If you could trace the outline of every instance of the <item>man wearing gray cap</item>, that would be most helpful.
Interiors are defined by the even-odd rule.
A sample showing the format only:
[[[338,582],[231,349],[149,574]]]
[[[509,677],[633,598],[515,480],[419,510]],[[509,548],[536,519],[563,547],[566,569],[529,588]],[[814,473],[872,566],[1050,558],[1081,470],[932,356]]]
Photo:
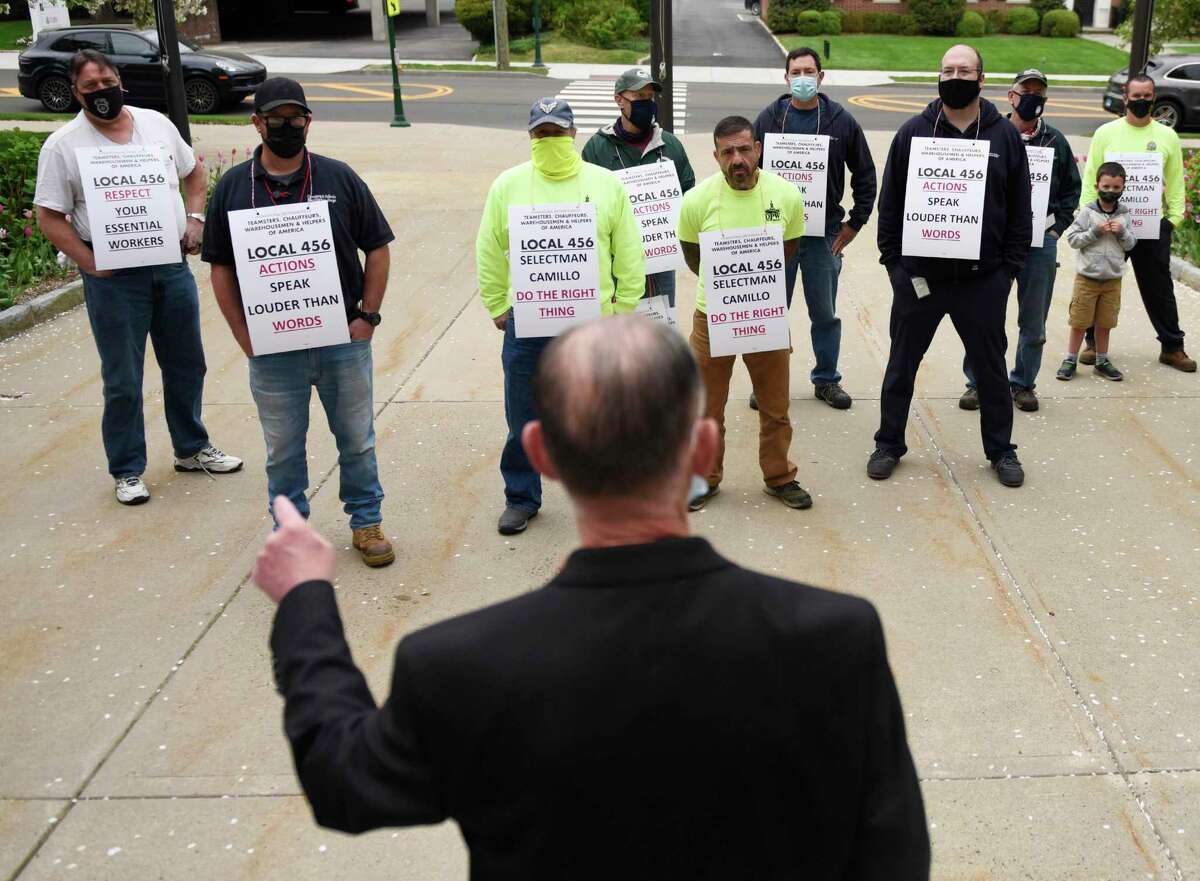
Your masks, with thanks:
[[[1035,195],[1040,185],[1047,188],[1048,199],[1044,213],[1034,218],[1034,241],[1022,270],[1017,277],[1018,319],[1019,332],[1014,365],[1009,375],[1010,390],[1017,408],[1027,412],[1038,411],[1039,403],[1035,388],[1046,338],[1046,323],[1056,276],[1058,241],[1071,224],[1079,201],[1081,182],[1072,148],[1064,135],[1046,122],[1043,116],[1048,85],[1047,76],[1035,68],[1017,74],[1007,95],[1011,108],[1008,119],[1016,127],[1027,150]],[[968,386],[958,402],[963,410],[978,410],[979,402],[974,373],[968,359],[964,357],[963,367]],[[1039,154],[1049,158],[1052,150],[1052,163],[1039,160]],[[1035,199],[1035,210],[1040,211],[1040,203]]]
[[[596,294],[601,316],[634,311],[645,287],[645,263],[640,230],[621,181],[605,169],[583,162],[574,144],[574,113],[566,102],[549,97],[533,102],[528,125],[532,159],[502,173],[490,186],[476,242],[478,281],[483,306],[504,337],[501,360],[504,373],[504,402],[508,432],[499,467],[505,484],[506,505],[497,525],[502,536],[521,533],[542,506],[541,480],[522,447],[521,433],[526,423],[536,419],[532,384],[539,358],[552,337],[538,327],[517,327],[509,252],[519,247],[525,253],[516,257],[518,270],[537,264],[538,274],[545,280],[578,278],[580,263],[596,267],[596,291],[588,291],[583,283],[555,294]],[[587,208],[575,214],[594,214],[595,236],[563,235],[563,241],[510,241],[510,214],[529,216],[529,207],[545,208],[547,216],[574,208]],[[573,301],[544,309],[562,315],[575,308]]]
[[[617,78],[614,88],[614,102],[621,112],[616,121],[593,134],[582,151],[582,160],[616,172],[649,164],[670,162],[674,164],[679,186],[678,200],[695,185],[695,175],[682,143],[675,135],[664,130],[656,120],[656,96],[663,88],[645,68],[631,68]],[[675,270],[667,270],[646,275],[645,297],[667,296],[672,307],[675,303]]]

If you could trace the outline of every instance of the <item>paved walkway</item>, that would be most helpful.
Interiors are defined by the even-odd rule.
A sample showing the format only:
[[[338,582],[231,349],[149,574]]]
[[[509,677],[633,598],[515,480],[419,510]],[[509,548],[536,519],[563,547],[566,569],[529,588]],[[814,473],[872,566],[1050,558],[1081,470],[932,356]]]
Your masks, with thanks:
[[[675,0],[673,14],[674,64],[684,66],[742,67],[772,67],[782,60],[779,47],[757,18],[745,10],[743,0]]]
[[[867,596],[881,611],[928,809],[937,881],[1200,880],[1200,597],[1200,379],[1162,368],[1131,277],[1112,351],[1127,381],[1106,383],[1085,370],[1069,385],[1048,378],[1064,342],[1073,259],[1065,248],[1051,316],[1042,412],[1016,415],[1016,436],[1030,479],[1021,491],[999,487],[981,454],[977,415],[958,410],[961,347],[946,321],[921,373],[908,440],[913,450],[890,483],[865,478],[887,344],[889,289],[868,228],[850,248],[841,288],[846,384],[855,408],[837,413],[809,396],[807,321],[794,316],[793,454],[816,506],[806,513],[787,510],[762,494],[756,469],[756,416],[745,407],[749,382],[736,370],[724,492],[693,521],[695,530],[741,564]],[[245,579],[266,529],[262,438],[247,387],[246,364],[213,304],[206,270],[197,263],[208,364],[205,417],[217,443],[247,458],[246,471],[216,480],[172,471],[156,370],[146,373],[152,503],[128,510],[114,502],[99,439],[101,386],[86,317],[80,309],[0,345],[0,435],[11,475],[1,499],[0,590],[0,879],[116,881],[222,879],[454,881],[468,877],[464,847],[453,825],[348,837],[316,828],[299,792],[284,739],[266,646],[272,608]],[[496,463],[503,433],[499,339],[475,299],[473,242],[483,196],[495,173],[528,154],[524,133],[428,125],[405,130],[358,123],[315,126],[313,148],[345,158],[364,174],[398,233],[385,316],[374,345],[379,446],[387,527],[401,554],[394,568],[369,572],[354,559],[336,493],[336,452],[316,408],[309,452],[314,491],[313,522],[339,546],[339,596],[354,651],[378,696],[388,688],[392,645],[413,628],[534,588],[556,569],[573,545],[573,524],[557,486],[527,534],[508,542],[493,532],[502,497]],[[209,151],[245,145],[240,129],[197,127],[199,146]],[[713,171],[708,134],[683,138],[701,176]],[[1200,293],[1179,290],[1184,327],[1200,330]],[[885,155],[889,134],[868,133],[875,156]],[[683,278],[680,309],[690,314],[692,283]]]

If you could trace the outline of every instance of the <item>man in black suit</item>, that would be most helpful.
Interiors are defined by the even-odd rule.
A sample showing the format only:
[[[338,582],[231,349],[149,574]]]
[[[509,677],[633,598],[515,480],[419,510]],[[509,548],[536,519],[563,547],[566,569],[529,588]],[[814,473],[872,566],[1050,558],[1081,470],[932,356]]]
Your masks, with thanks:
[[[536,469],[563,482],[575,506],[581,545],[546,587],[411,634],[397,648],[391,695],[379,709],[349,653],[332,588],[334,551],[281,497],[274,512],[280,525],[258,558],[254,579],[279,605],[271,638],[277,684],[286,701],[284,720],[301,782],[320,825],[352,832],[456,819],[471,853],[473,879],[655,879],[878,879],[928,879],[930,852],[922,801],[877,613],[866,601],[743,570],[688,533],[686,502],[692,475],[707,475],[716,450],[717,426],[702,415],[698,370],[682,337],[641,317],[627,316],[574,328],[546,349],[534,384],[539,421],[528,423],[521,439]]]

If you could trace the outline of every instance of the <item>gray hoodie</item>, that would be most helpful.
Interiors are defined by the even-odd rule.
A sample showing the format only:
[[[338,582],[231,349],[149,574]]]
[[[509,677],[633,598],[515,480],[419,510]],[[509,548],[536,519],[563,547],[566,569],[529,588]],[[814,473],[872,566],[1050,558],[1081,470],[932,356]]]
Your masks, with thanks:
[[[1119,202],[1112,214],[1103,211],[1098,200],[1082,207],[1071,226],[1066,230],[1066,237],[1071,247],[1079,251],[1076,267],[1078,274],[1090,279],[1103,280],[1120,279],[1124,272],[1125,253],[1135,246],[1137,240],[1130,230],[1131,216],[1128,208]],[[1099,227],[1110,220],[1118,220],[1121,224],[1120,234],[1100,233]]]

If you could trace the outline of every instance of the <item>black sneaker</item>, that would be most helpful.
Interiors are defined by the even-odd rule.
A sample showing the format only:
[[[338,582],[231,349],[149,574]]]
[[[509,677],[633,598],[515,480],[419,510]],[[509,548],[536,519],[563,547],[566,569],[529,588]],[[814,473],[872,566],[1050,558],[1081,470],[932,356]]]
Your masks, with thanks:
[[[1077,362],[1069,359],[1064,359],[1056,373],[1056,379],[1064,381],[1068,381],[1073,378],[1077,370]]]
[[[688,503],[688,508],[689,512],[696,512],[702,509],[709,500],[719,493],[719,483],[718,485],[709,487],[707,491],[691,498]]]
[[[759,408],[756,396],[753,391],[749,399],[749,407],[751,410],[758,411]]]
[[[958,404],[961,409],[971,411],[979,410],[979,405],[980,407],[977,388],[967,387],[964,392],[960,397]]]
[[[536,516],[538,512],[528,512],[512,507],[507,507],[499,518],[498,527],[499,533],[503,535],[515,535],[525,531],[529,520]]]
[[[870,478],[878,480],[884,480],[890,478],[899,460],[894,454],[882,449],[877,449],[870,455],[867,465],[867,472]]]
[[[1111,361],[1106,358],[1102,361],[1098,361],[1094,366],[1094,372],[1111,381],[1123,381],[1123,374],[1115,366]]]
[[[835,409],[844,410],[849,409],[852,404],[852,398],[837,382],[815,385],[814,390],[814,396],[818,399],[822,400]]]
[[[1014,451],[1009,451],[1002,454],[992,462],[992,467],[996,472],[1001,483],[1008,487],[1019,487],[1023,484],[1025,476],[1021,465]]]

